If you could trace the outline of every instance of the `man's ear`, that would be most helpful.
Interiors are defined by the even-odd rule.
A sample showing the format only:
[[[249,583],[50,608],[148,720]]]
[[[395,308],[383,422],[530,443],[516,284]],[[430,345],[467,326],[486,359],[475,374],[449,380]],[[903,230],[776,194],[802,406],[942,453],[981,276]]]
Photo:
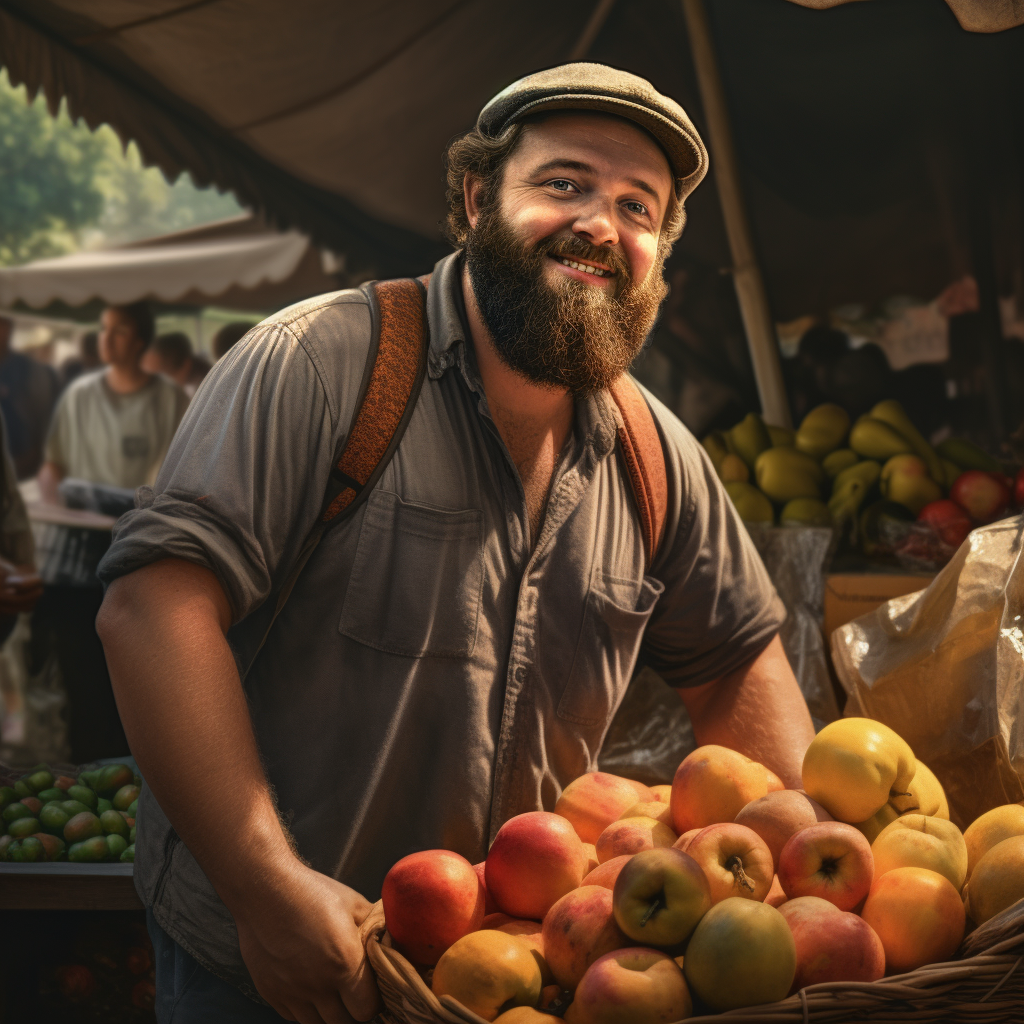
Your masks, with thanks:
[[[467,219],[470,227],[475,229],[480,216],[480,202],[484,184],[468,170],[464,176],[464,200]]]

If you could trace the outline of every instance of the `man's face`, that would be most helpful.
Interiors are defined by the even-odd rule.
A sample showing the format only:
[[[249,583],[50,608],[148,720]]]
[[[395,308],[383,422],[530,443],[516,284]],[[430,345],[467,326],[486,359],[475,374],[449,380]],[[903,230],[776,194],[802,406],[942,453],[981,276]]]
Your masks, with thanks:
[[[108,365],[127,366],[137,364],[145,345],[138,335],[135,324],[118,310],[113,308],[108,308],[102,314],[98,345],[100,358],[103,363]]]
[[[667,159],[652,138],[628,121],[602,114],[565,112],[528,126],[506,163],[497,195],[491,203],[470,182],[466,198],[471,230],[466,246],[467,264],[478,305],[502,360],[532,381],[584,394],[606,386],[630,364],[652,327],[665,290],[659,240],[673,185]]]

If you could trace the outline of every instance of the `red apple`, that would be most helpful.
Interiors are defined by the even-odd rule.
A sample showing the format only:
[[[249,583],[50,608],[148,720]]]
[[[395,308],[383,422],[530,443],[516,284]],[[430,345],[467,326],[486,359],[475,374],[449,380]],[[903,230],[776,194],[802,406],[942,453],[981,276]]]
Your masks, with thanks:
[[[1024,468],[1021,468],[1017,473],[1015,478],[1013,495],[1014,499],[1014,504],[1018,507],[1024,506]]]
[[[777,865],[782,849],[791,836],[801,829],[819,822],[832,820],[831,815],[816,801],[796,790],[783,790],[769,793],[765,796],[746,805],[735,818],[735,823],[746,826],[758,834],[768,847],[774,864]]]
[[[632,859],[633,854],[624,854],[604,862],[591,870],[582,881],[581,885],[598,885],[612,890],[619,873],[627,862]]]
[[[545,958],[556,981],[565,989],[574,990],[591,964],[605,953],[630,945],[630,941],[617,925],[614,916],[612,891],[601,886],[583,886],[565,895],[554,904],[544,918],[542,929],[542,939]]]
[[[789,900],[778,908],[792,931],[797,953],[797,969],[791,993],[813,984],[836,981],[876,981],[885,974],[885,956],[881,941],[869,924],[853,913],[841,911],[831,903],[818,897],[807,896]]]
[[[941,499],[929,503],[923,507],[918,516],[918,521],[927,523],[946,545],[958,549],[974,527],[972,521],[962,507],[954,501],[947,499]]]
[[[498,908],[486,887],[485,870],[486,861],[482,861],[472,865],[484,890],[485,902],[485,914],[490,915],[498,912]]]
[[[567,819],[557,814],[541,811],[522,813],[510,819],[498,831],[485,862],[486,888],[500,910],[516,918],[541,920],[549,909],[559,898],[579,885],[587,866],[587,855],[582,842]]]
[[[1011,494],[1005,479],[1000,475],[977,470],[967,470],[958,477],[950,489],[950,498],[966,510],[974,520],[984,523],[998,519],[1006,510],[1010,502]]]
[[[382,899],[386,925],[396,947],[413,962],[425,966],[433,966],[448,947],[464,935],[479,929],[485,914],[484,890],[472,865],[458,854],[445,850],[429,850],[411,854],[398,861],[387,873],[382,888]]]
[[[678,964],[663,952],[641,947],[632,947],[608,953],[596,960],[584,976],[565,1015],[566,1024],[661,1024],[686,1018],[692,1014],[692,1002],[686,981]]]
[[[563,791],[555,805],[555,812],[571,822],[580,838],[587,843],[595,843],[605,828],[638,802],[648,802],[654,798],[650,789],[640,783],[604,772],[592,772],[583,775],[572,781]]]
[[[791,899],[802,896],[819,896],[844,911],[853,910],[867,894],[871,886],[874,868],[870,844],[861,832],[852,826],[841,822],[831,821],[808,826],[795,833],[782,849],[777,869],[778,879],[787,896]]]

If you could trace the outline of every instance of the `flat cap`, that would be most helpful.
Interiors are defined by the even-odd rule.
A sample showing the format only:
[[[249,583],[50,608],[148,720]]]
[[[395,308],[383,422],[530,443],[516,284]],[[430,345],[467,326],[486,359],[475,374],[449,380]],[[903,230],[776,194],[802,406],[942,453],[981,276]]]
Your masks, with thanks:
[[[680,199],[686,198],[707,172],[708,156],[699,134],[681,106],[670,98],[661,94],[645,79],[624,71],[596,63],[571,63],[540,71],[522,78],[502,90],[485,105],[477,118],[477,129],[486,136],[496,137],[510,125],[536,113],[555,110],[596,110],[631,120],[649,133],[664,150],[676,181],[676,192]]]

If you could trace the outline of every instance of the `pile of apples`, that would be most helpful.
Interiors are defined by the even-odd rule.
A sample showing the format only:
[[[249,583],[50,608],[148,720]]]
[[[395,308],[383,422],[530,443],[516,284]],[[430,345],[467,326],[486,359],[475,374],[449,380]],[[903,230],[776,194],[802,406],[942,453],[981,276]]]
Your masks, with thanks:
[[[1024,805],[1010,804],[988,811],[962,833],[951,821],[942,785],[896,732],[871,719],[848,718],[827,725],[807,748],[800,790],[788,790],[767,767],[723,746],[703,745],[682,760],[671,785],[651,787],[599,771],[582,776],[566,787],[552,812],[528,812],[512,818],[499,829],[484,862],[474,865],[450,850],[413,852],[390,868],[382,889],[383,910],[393,945],[421,969],[438,998],[451,997],[486,1020],[509,1024],[550,1024],[551,1012],[562,1013],[569,1024],[664,1024],[693,1014],[693,995],[714,1011],[766,1004],[818,982],[870,981],[952,958],[970,921],[979,925],[1024,897]]]

